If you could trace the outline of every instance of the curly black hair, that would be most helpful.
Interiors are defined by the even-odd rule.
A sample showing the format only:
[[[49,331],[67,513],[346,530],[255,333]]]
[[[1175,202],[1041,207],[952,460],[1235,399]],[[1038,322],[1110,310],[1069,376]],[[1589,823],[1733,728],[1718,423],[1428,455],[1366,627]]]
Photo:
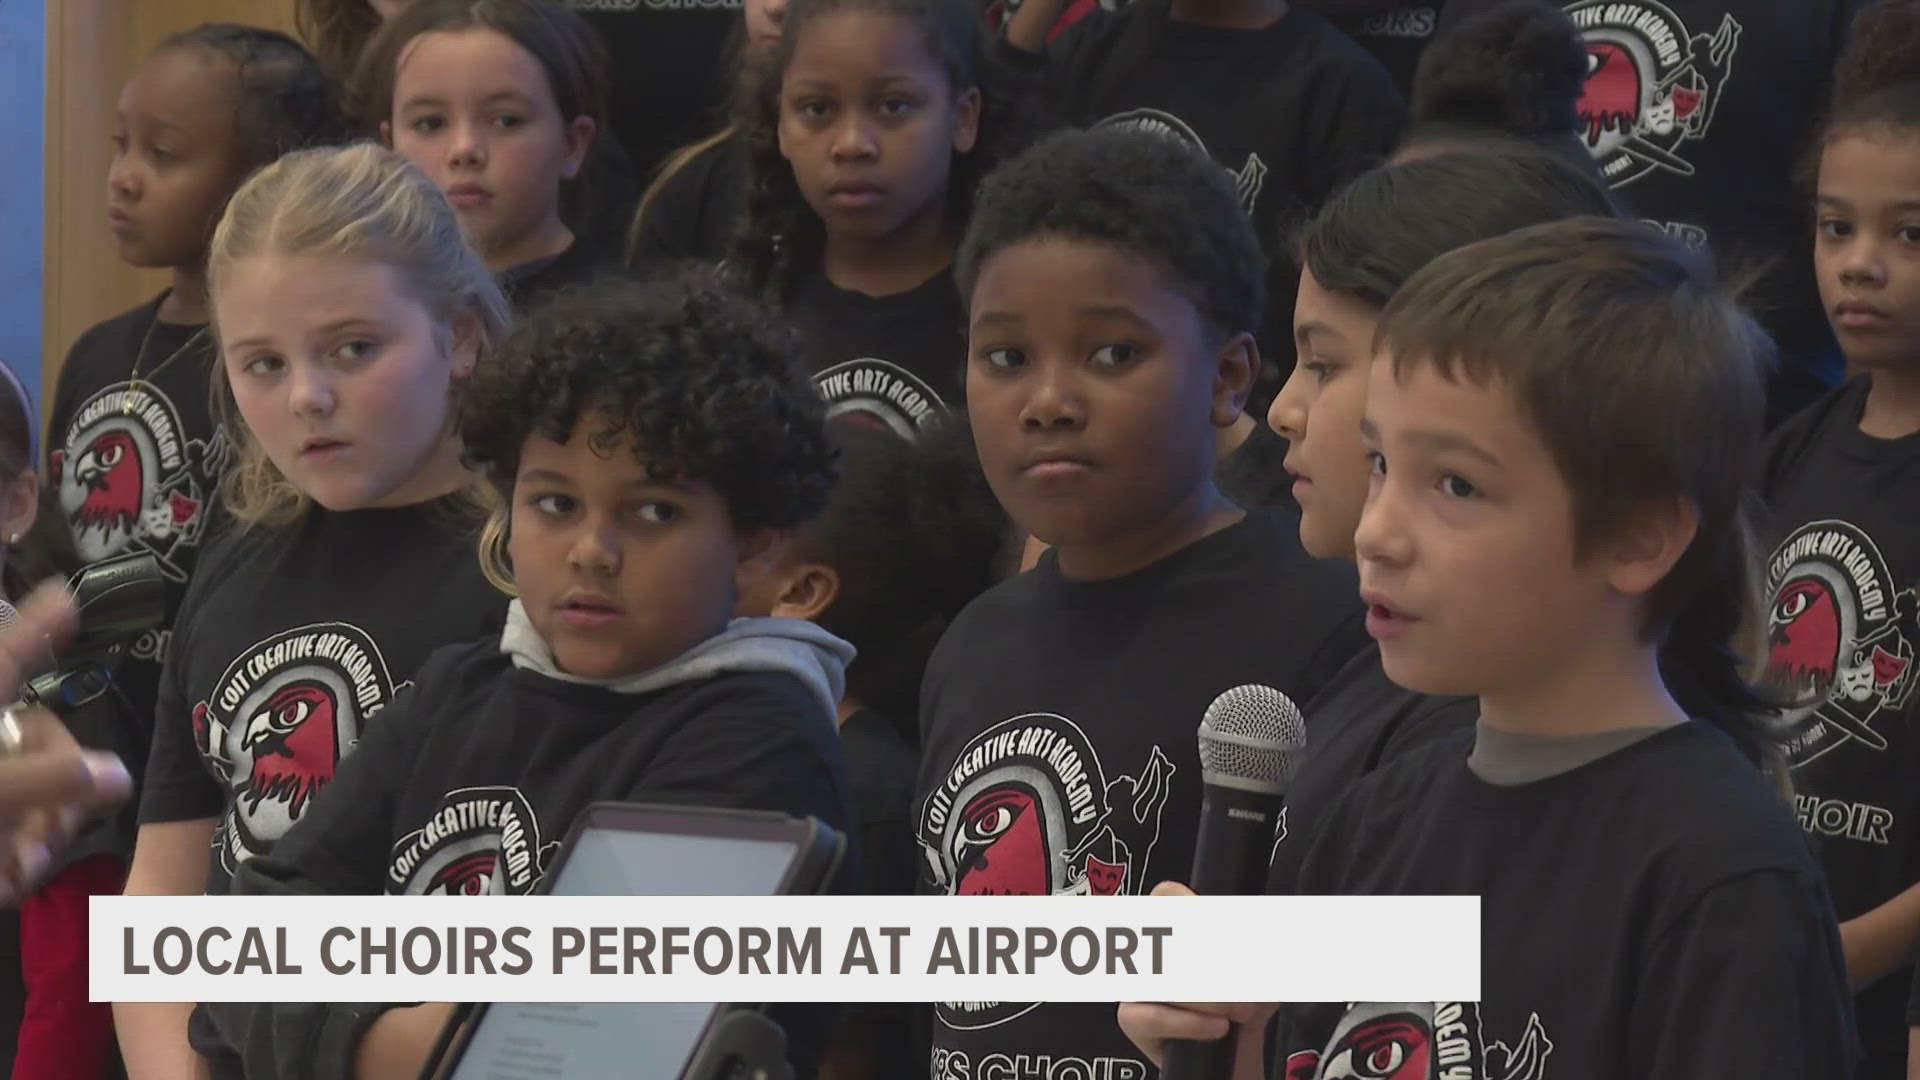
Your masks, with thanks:
[[[1030,239],[1054,238],[1109,244],[1158,264],[1219,335],[1258,331],[1265,302],[1266,258],[1230,176],[1204,154],[1170,137],[1145,131],[1103,128],[1058,132],[1041,141],[988,176],[978,193],[974,216],[956,257],[955,272],[963,297],[971,295],[983,262],[1001,249]]]
[[[1409,97],[1409,126],[1401,145],[1492,135],[1559,147],[1573,143],[1578,125],[1578,108],[1589,66],[1588,51],[1577,27],[1566,13],[1545,0],[1507,0],[1441,35],[1421,56]]]
[[[805,26],[823,15],[852,10],[886,12],[915,20],[924,28],[927,50],[941,65],[955,94],[977,88],[983,98],[974,149],[954,156],[948,182],[948,212],[954,221],[964,223],[970,215],[975,191],[985,173],[1031,137],[1038,119],[1019,97],[999,90],[984,59],[982,16],[977,5],[966,0],[793,0],[783,16],[781,42],[773,53],[743,75],[746,82],[735,109],[734,128],[746,146],[749,164],[741,210],[727,260],[744,289],[777,301],[785,301],[805,274],[819,264],[825,241],[824,226],[803,197],[778,143],[780,84]]]
[[[1886,124],[1903,128],[1920,126],[1920,4],[1912,0],[1881,0],[1860,10],[1853,22],[1848,41],[1836,63],[1828,132],[1843,126]]]
[[[237,122],[247,161],[255,168],[296,150],[348,142],[352,132],[342,110],[339,89],[315,57],[293,38],[278,31],[242,24],[206,23],[172,35],[163,41],[155,52],[197,51],[231,63],[237,73],[241,90]]]
[[[920,429],[912,444],[887,430],[847,421],[829,423],[829,439],[839,449],[841,476],[825,512],[796,536],[793,551],[799,559],[832,567],[840,576],[839,596],[815,621],[859,650],[847,673],[847,694],[891,719],[913,741],[919,685],[931,652],[951,618],[1000,577],[1012,525],[987,484],[964,417],[950,414]]]
[[[457,417],[468,460],[504,492],[514,483],[525,441],[536,434],[564,443],[589,411],[605,422],[592,436],[603,444],[626,435],[655,478],[706,481],[725,498],[735,531],[794,528],[823,509],[836,476],[835,453],[824,432],[825,405],[794,359],[799,353],[795,336],[762,306],[723,287],[705,270],[644,280],[618,277],[553,298],[516,325],[502,346],[462,386]]]

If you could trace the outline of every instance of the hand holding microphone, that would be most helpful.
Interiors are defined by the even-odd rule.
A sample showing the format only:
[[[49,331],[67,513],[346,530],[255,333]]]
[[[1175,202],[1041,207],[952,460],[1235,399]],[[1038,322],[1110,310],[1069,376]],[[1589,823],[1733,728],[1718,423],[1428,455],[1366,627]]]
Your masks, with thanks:
[[[1217,895],[1256,895],[1262,892],[1288,783],[1305,743],[1304,724],[1296,705],[1273,687],[1251,684],[1224,691],[1208,708],[1197,731],[1204,793],[1190,883],[1196,893]],[[1261,1046],[1261,1030],[1275,1005],[1176,1005],[1130,1004],[1121,1006],[1120,1021],[1130,1038],[1161,1062],[1163,1080],[1229,1080],[1237,1073],[1259,1076],[1260,1054],[1236,1055],[1237,1043]],[[1191,894],[1188,889],[1168,883],[1154,889],[1155,895]]]

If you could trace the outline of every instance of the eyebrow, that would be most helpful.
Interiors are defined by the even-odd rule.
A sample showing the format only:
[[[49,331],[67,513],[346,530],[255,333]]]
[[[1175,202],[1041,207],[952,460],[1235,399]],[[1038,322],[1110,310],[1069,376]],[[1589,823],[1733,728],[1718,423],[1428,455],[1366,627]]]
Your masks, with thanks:
[[[1477,458],[1490,466],[1498,468],[1501,464],[1497,458],[1464,435],[1451,432],[1415,429],[1402,434],[1406,441],[1434,453],[1456,452]]]
[[[1329,324],[1318,320],[1313,320],[1301,324],[1295,328],[1294,335],[1297,342],[1303,345],[1316,335],[1321,335],[1345,339],[1342,335]]]
[[[1852,203],[1847,200],[1832,195],[1818,195],[1815,200],[1818,206],[1843,210],[1851,210],[1855,209]],[[1888,208],[1898,212],[1909,212],[1920,211],[1920,198],[1912,198],[1892,202]]]
[[[626,481],[622,486],[632,489],[658,488],[681,494],[690,494],[693,489],[692,484],[681,480],[660,480],[645,477]],[[550,469],[532,469],[518,477],[520,483],[550,483],[570,485],[575,482],[574,478],[556,470]]]
[[[377,328],[378,322],[360,315],[335,320],[316,329],[312,335],[318,337],[334,334],[349,328]],[[231,351],[255,347],[267,346],[272,343],[263,337],[252,337],[232,340],[225,343],[225,349]]]

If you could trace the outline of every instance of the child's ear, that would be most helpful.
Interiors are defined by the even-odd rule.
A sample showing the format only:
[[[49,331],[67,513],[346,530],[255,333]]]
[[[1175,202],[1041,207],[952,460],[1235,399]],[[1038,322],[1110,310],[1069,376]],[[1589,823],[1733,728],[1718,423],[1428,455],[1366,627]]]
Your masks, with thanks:
[[[471,311],[463,311],[454,317],[452,325],[453,337],[451,355],[453,378],[462,379],[471,375],[477,366],[483,338],[479,316]]]
[[[392,126],[390,121],[383,120],[378,124],[379,140],[382,146],[388,149],[393,149]]]
[[[10,544],[31,529],[37,517],[41,490],[38,476],[32,469],[24,472],[7,487],[4,506],[5,520],[0,525],[0,538]]]
[[[562,166],[563,175],[570,180],[576,177],[582,167],[598,128],[596,121],[591,116],[581,115],[575,117],[566,127],[566,153]]]
[[[971,152],[977,141],[983,102],[982,94],[978,86],[964,91],[956,100],[955,121],[952,146],[956,154],[965,154]]]
[[[807,563],[791,569],[780,586],[771,612],[773,616],[814,622],[836,603],[841,587],[841,580],[836,570],[823,564]]]
[[[1672,570],[1691,545],[1698,531],[1698,512],[1689,500],[1674,500],[1644,508],[1635,514],[1610,545],[1606,579],[1610,588],[1625,596],[1642,596],[1652,591]]]
[[[1233,335],[1220,346],[1216,354],[1217,366],[1214,379],[1212,420],[1217,427],[1226,427],[1235,423],[1242,413],[1260,363],[1257,345],[1252,335],[1243,331]]]

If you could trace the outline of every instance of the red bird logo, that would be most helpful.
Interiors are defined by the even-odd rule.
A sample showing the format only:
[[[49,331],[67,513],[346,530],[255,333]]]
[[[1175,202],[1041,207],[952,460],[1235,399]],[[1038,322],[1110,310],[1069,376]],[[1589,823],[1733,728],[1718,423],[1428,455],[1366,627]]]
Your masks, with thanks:
[[[124,431],[111,431],[98,436],[81,455],[72,462],[74,482],[86,488],[85,500],[75,515],[75,527],[80,530],[98,528],[109,532],[132,528],[138,518],[142,501],[144,475],[138,447],[132,436]]]
[[[1424,1022],[1407,1014],[1396,1014],[1361,1023],[1346,1033],[1324,1054],[1325,1068],[1321,1070],[1322,1055],[1311,1051],[1296,1053],[1289,1058],[1285,1073],[1287,1080],[1413,1080],[1424,1080],[1428,1077],[1432,1050],[1431,1032]]]
[[[1579,121],[1584,128],[1588,147],[1597,146],[1606,133],[1629,133],[1636,125],[1640,114],[1643,91],[1641,76],[1633,57],[1625,48],[1610,42],[1590,42],[1589,47],[1589,72],[1578,108]]]
[[[1839,605],[1828,582],[1818,576],[1804,576],[1787,582],[1779,593],[1770,614],[1770,646],[1766,674],[1768,685],[1794,694],[1797,702],[1824,700],[1836,677],[1840,654],[1842,631]]]
[[[958,869],[955,895],[1048,895],[1051,891],[1047,848],[1038,801],[1032,792],[1002,785],[981,794],[965,807],[954,853]]]
[[[300,680],[277,691],[245,725],[241,748],[252,753],[253,765],[244,795],[250,812],[258,809],[259,803],[268,798],[287,802],[290,817],[298,819],[307,801],[319,792],[332,778],[339,755],[334,698],[326,687],[312,680]]]
[[[498,868],[498,851],[483,851],[459,857],[435,873],[425,888],[424,895],[449,896],[479,896],[489,894]]]

